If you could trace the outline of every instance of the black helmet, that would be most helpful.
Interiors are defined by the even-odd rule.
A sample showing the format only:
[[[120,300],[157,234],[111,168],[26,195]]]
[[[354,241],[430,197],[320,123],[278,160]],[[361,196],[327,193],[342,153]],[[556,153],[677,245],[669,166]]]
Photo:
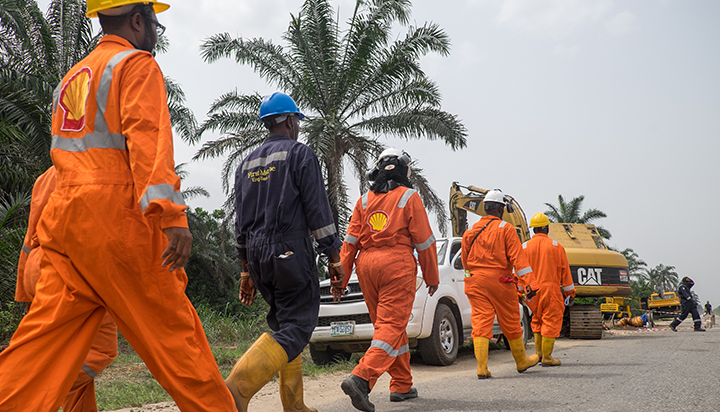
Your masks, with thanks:
[[[684,283],[688,284],[691,288],[694,284],[694,282],[691,278],[687,277],[683,277],[681,281]]]

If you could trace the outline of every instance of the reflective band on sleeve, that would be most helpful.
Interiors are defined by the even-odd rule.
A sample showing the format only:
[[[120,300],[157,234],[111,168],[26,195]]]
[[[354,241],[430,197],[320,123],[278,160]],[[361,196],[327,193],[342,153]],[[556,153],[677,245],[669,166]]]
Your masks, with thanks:
[[[32,248],[30,248],[23,244],[22,247],[22,251],[28,254],[34,249]]]
[[[436,240],[434,236],[434,234],[431,234],[429,238],[425,241],[419,244],[414,244],[414,245],[418,252],[421,251],[425,250],[431,246]]]
[[[522,286],[518,285],[517,288],[519,292],[524,292],[524,288]]]
[[[565,291],[575,290],[573,289],[575,289],[574,284],[566,287],[561,288]]]
[[[312,231],[311,232],[315,239],[319,240],[337,233],[336,227],[335,227],[334,223],[329,225],[328,225],[319,229]]]
[[[273,153],[266,157],[259,158],[251,160],[242,164],[242,171],[252,169],[258,167],[264,167],[273,162],[278,161],[285,161],[287,157],[287,151]]]
[[[83,364],[81,369],[88,375],[93,379],[98,375],[88,366],[89,365]]]
[[[59,104],[59,98],[62,85],[62,80],[54,90],[53,93],[53,104],[52,115],[54,116],[55,113]]]
[[[526,249],[527,247],[527,242],[524,242],[522,245],[523,249]]]
[[[116,133],[87,133],[81,138],[68,138],[57,135],[53,136],[51,148],[72,152],[83,152],[91,148],[106,149],[110,149],[127,150],[126,139],[122,134]]]
[[[361,200],[362,208],[365,209],[367,208],[368,200],[368,193],[366,193],[362,196]]]
[[[517,275],[520,276],[522,276],[531,272],[532,272],[532,268],[531,267],[527,267],[518,271],[517,270]]]
[[[344,239],[345,242],[355,245],[357,244],[358,238],[349,234],[347,234]]]
[[[559,243],[555,240],[553,240],[552,243],[553,246],[557,246],[558,244]]]
[[[505,226],[507,222],[505,221],[501,221],[501,222],[498,227],[501,228]]]
[[[412,195],[417,192],[413,189],[407,189],[403,194],[400,199],[398,203],[398,208],[404,208],[407,203]]]
[[[409,352],[409,345],[405,345],[401,346],[398,350],[394,350],[392,346],[386,342],[379,340],[373,340],[371,343],[370,348],[376,347],[385,351],[388,355],[392,357],[396,357],[405,353]]]
[[[140,200],[140,205],[143,211],[143,213],[151,201],[157,199],[166,199],[178,205],[186,205],[182,196],[181,192],[175,191],[173,186],[164,182],[163,184],[148,186],[144,194]]]

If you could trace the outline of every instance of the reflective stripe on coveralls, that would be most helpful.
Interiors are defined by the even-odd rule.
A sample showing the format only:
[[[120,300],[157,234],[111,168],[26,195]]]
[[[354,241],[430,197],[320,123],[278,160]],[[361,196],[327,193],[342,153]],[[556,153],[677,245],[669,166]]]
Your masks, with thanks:
[[[143,214],[139,201],[149,187],[168,183],[180,191],[180,180],[174,172],[172,134],[162,73],[150,53],[135,50],[116,64],[111,80],[102,79],[109,91],[107,102],[96,101],[101,78],[100,74],[114,56],[132,49],[132,44],[120,37],[106,34],[92,52],[64,77],[51,128],[57,142],[83,138],[86,134],[103,132],[120,133],[127,138],[125,149],[95,147],[84,143],[86,151],[64,151],[59,143],[50,152],[58,172],[58,190],[50,198],[37,226],[39,242],[43,249],[41,278],[30,311],[24,318],[6,350],[0,353],[0,410],[58,410],[76,378],[86,359],[107,314],[111,314],[124,336],[143,360],[157,380],[183,410],[234,412],[233,399],[220,374],[196,312],[185,294],[187,276],[182,268],[172,272],[162,266],[160,255],[169,242],[161,229],[169,227],[187,227],[186,207],[164,199],[153,199]],[[95,125],[94,120],[105,104],[104,123]]]
[[[532,328],[534,332],[538,332],[544,337],[555,338],[559,337],[565,308],[563,294],[560,287],[570,295],[574,295],[574,286],[565,250],[563,247],[543,233],[536,233],[526,244],[525,252],[533,270],[533,275],[526,280],[532,289],[537,291],[532,303],[533,316],[532,321]]]
[[[465,292],[471,304],[472,337],[492,338],[492,327],[496,316],[501,330],[508,340],[514,340],[522,336],[517,296],[518,290],[513,283],[505,283],[499,279],[511,276],[513,267],[518,275],[529,275],[533,271],[528,263],[515,229],[497,217],[488,215],[484,217],[462,236],[462,259],[464,267],[470,271],[470,277],[465,278]],[[485,230],[475,237],[484,226]],[[474,237],[475,242],[469,247]]]
[[[412,250],[417,248],[420,265],[427,285],[438,285],[437,249],[424,207],[416,191],[401,186],[384,193],[368,192],[359,199],[355,206],[341,252],[341,260],[345,273],[352,273],[353,266],[357,265],[357,274],[370,317],[375,329],[371,346],[351,374],[368,381],[369,388],[373,388],[379,377],[387,371],[391,376],[390,392],[406,393],[412,388],[412,377],[410,369],[409,343],[406,330],[415,297],[417,266]],[[349,276],[345,277],[343,288],[347,286]]]

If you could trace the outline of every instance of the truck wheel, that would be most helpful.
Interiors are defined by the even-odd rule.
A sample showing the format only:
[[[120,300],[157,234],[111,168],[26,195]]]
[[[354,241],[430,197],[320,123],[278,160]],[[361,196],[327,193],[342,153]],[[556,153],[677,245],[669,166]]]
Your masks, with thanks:
[[[313,345],[310,345],[310,351],[311,357],[313,361],[316,365],[326,365],[343,361],[349,360],[352,354],[343,350],[336,350],[329,347],[325,350],[319,350],[315,349]]]
[[[436,308],[431,335],[427,338],[419,340],[418,344],[419,350],[424,362],[429,365],[445,366],[450,365],[454,362],[457,357],[459,342],[459,332],[457,326],[456,320],[452,311],[447,305],[440,303]]]

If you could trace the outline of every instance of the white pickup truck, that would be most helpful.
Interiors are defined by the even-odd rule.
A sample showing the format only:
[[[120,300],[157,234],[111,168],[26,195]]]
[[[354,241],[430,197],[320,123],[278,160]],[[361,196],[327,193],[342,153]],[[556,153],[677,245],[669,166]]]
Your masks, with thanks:
[[[428,294],[419,269],[416,295],[407,329],[411,348],[418,349],[425,363],[432,365],[450,365],[456,360],[458,348],[471,333],[471,309],[469,301],[464,292],[464,272],[460,258],[461,238],[437,239],[439,275],[440,283],[437,291],[431,298]],[[352,353],[366,351],[371,342],[374,330],[356,275],[353,273],[346,291],[340,302],[334,302],[330,293],[329,279],[320,283],[321,300],[318,323],[310,340],[310,350],[313,361],[317,364],[326,364],[338,359],[349,359]],[[519,307],[525,340],[531,335],[529,319],[530,310],[519,303]],[[505,339],[496,321],[493,328],[494,339]]]

